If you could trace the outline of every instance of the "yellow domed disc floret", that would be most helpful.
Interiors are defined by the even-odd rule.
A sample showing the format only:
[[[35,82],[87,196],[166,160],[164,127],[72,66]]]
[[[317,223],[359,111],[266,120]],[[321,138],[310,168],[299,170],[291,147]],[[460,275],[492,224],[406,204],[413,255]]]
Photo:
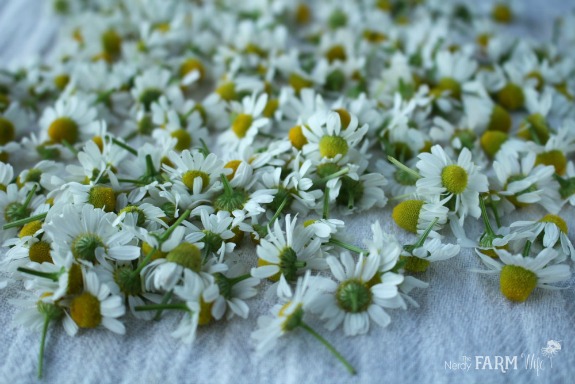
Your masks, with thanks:
[[[468,175],[466,171],[462,167],[458,165],[453,164],[445,167],[442,171],[441,177],[442,183],[449,193],[458,194],[462,193],[466,189],[468,182]]]
[[[242,113],[237,116],[232,124],[232,130],[238,138],[244,138],[248,131],[251,126],[253,119],[252,115]]]
[[[228,101],[235,99],[236,95],[235,84],[232,82],[226,82],[222,84],[214,91],[223,99],[223,100]]]
[[[0,145],[4,145],[8,143],[13,141],[15,138],[15,128],[12,122],[2,117],[0,117]]]
[[[200,177],[202,181],[202,190],[205,190],[209,183],[210,179],[208,174],[202,171],[195,170],[192,170],[185,172],[182,177],[182,181],[186,187],[190,190],[193,190],[194,180],[198,177]]]
[[[499,91],[497,95],[498,101],[501,106],[505,108],[509,111],[515,111],[524,106],[524,95],[523,91],[521,87],[513,83],[508,83]]]
[[[298,149],[302,149],[304,145],[308,143],[307,138],[304,136],[303,131],[303,127],[300,125],[296,125],[289,130],[288,136],[290,141],[294,148]]]
[[[192,138],[189,132],[184,129],[179,129],[172,132],[171,133],[171,137],[176,139],[177,141],[175,146],[175,150],[180,151],[180,152],[186,149],[189,149],[192,145]]]
[[[101,324],[102,318],[99,299],[87,292],[85,292],[73,298],[70,305],[70,316],[79,327],[84,328],[95,328]]]
[[[351,117],[350,113],[346,110],[342,108],[339,108],[334,110],[339,116],[341,124],[341,128],[344,130],[348,127],[351,121]]]
[[[66,142],[70,144],[73,144],[77,142],[79,134],[79,128],[76,122],[70,118],[66,117],[60,117],[51,123],[48,129],[48,135],[53,142],[58,143]]]
[[[320,139],[319,146],[319,151],[322,157],[333,158],[339,155],[345,156],[347,154],[349,147],[347,141],[343,138],[339,136],[324,136]]]
[[[211,323],[213,319],[212,313],[211,312],[214,302],[209,302],[209,303],[204,301],[203,297],[200,297],[200,311],[198,319],[198,325],[207,325]]]
[[[345,61],[347,57],[347,55],[344,47],[343,46],[338,44],[331,47],[328,50],[325,54],[325,56],[328,60],[331,63],[335,61]]]
[[[49,243],[44,241],[41,241],[34,243],[30,246],[29,251],[29,257],[30,261],[38,263],[48,262],[50,263],[54,262],[51,256],[51,247]]]
[[[199,71],[199,79],[202,80],[205,75],[205,69],[203,64],[200,60],[193,58],[187,60],[182,63],[179,69],[180,77],[183,78],[194,71]]]
[[[510,23],[513,18],[513,14],[511,8],[506,4],[501,2],[494,5],[492,9],[491,15],[493,19],[497,22],[502,23]]]
[[[452,78],[448,77],[443,77],[445,78],[441,78],[433,90],[432,89],[432,94],[437,97],[438,97],[445,92],[448,92],[452,98],[459,100],[461,97],[461,86],[458,81]]]
[[[202,265],[202,258],[200,249],[196,246],[190,243],[185,242],[180,244],[167,254],[166,259],[167,261],[175,263],[183,267],[191,270],[195,272],[200,272]]]
[[[520,266],[512,265],[506,265],[501,269],[500,282],[500,290],[503,295],[510,300],[520,302],[524,302],[529,296],[537,285],[538,279],[535,273]]]
[[[498,131],[491,131],[487,130],[489,131],[485,131],[480,140],[480,143],[482,148],[489,158],[493,158],[499,150],[503,144],[508,139],[508,135],[504,132]]]
[[[410,232],[415,233],[417,232],[417,226],[421,209],[424,203],[424,200],[405,200],[397,205],[393,210],[392,217],[396,224],[400,227]]]
[[[38,220],[27,223],[23,226],[19,233],[19,237],[21,238],[26,236],[30,236],[34,235],[37,231],[41,229],[42,225],[42,222]]]
[[[547,222],[555,224],[564,234],[568,234],[568,227],[566,222],[560,217],[556,215],[548,214],[539,220],[539,222]]]
[[[512,124],[512,119],[510,114],[504,108],[497,104],[496,103],[493,107],[490,117],[489,124],[488,122],[487,130],[492,131],[499,131],[507,133],[511,130]]]
[[[113,212],[116,207],[116,197],[114,191],[111,187],[99,185],[100,186],[95,186],[90,189],[88,195],[88,203],[92,205],[96,208],[100,208],[107,212]]]
[[[540,153],[537,155],[535,164],[537,165],[541,164],[549,166],[554,166],[555,172],[559,175],[564,175],[567,165],[567,159],[564,153],[558,149],[554,149],[549,151]]]

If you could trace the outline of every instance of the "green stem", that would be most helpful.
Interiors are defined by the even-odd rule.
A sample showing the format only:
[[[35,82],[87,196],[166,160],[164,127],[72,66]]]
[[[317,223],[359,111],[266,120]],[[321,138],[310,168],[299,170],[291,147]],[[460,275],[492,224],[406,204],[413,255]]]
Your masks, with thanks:
[[[126,142],[131,140],[137,136],[138,136],[139,132],[137,130],[132,132],[131,133],[126,136],[125,135],[124,141],[126,141]]]
[[[346,243],[334,238],[331,238],[328,242],[332,244],[359,254],[366,254],[369,253],[365,250],[356,246]]]
[[[268,226],[272,226],[272,225],[279,216],[287,204],[289,196],[289,195],[284,198],[284,199],[274,214],[269,223]]]
[[[492,228],[489,220],[484,200],[482,196],[480,194],[479,198],[479,202],[481,210],[481,215],[485,226],[486,232],[489,236],[494,237],[495,233]]]
[[[349,167],[345,167],[340,170],[334,173],[324,177],[316,181],[314,184],[322,184],[330,180],[346,174],[350,171]]]
[[[529,256],[530,251],[532,244],[532,242],[531,241],[527,241],[525,245],[522,253],[523,257],[525,257]]]
[[[44,315],[44,321],[43,325],[41,341],[40,346],[39,357],[38,376],[39,380],[42,376],[43,372],[43,368],[44,352],[47,333],[50,321],[50,316],[46,315]]]
[[[437,216],[430,224],[422,234],[418,240],[414,245],[414,249],[418,248],[422,246],[429,235],[429,234],[439,219]]]
[[[29,191],[23,204],[21,208],[23,210],[25,210],[28,206],[36,191],[38,186],[38,184],[34,184],[33,188]]]
[[[122,142],[115,138],[111,137],[111,139],[112,143],[126,150],[132,154],[135,155],[137,155],[137,151],[135,149],[128,145]]]
[[[329,195],[330,191],[329,187],[326,187],[324,193],[323,209],[322,214],[322,218],[327,220],[329,217]]]
[[[492,199],[489,203],[489,205],[492,211],[495,218],[496,224],[498,227],[499,228],[501,227],[501,223],[496,205],[494,201]]]
[[[19,267],[18,266],[17,271],[28,274],[44,278],[49,279],[55,282],[59,281],[59,274],[57,273],[50,273],[38,271],[31,269],[23,267]]]
[[[72,144],[65,140],[62,140],[62,145],[63,145],[69,150],[76,156],[77,156],[79,152]]]
[[[220,175],[224,189],[224,193],[228,196],[230,196],[233,192],[233,190],[227,178],[224,174],[222,174]]]
[[[174,303],[172,304],[156,304],[141,306],[136,306],[134,309],[137,311],[146,311],[167,310],[176,310],[189,311],[189,309],[185,304],[179,303]]]
[[[159,238],[159,240],[160,244],[167,240],[173,231],[185,220],[186,220],[191,213],[191,209],[187,209],[183,214],[179,216],[175,223],[166,230]]]
[[[160,305],[167,305],[168,303],[171,299],[173,295],[173,290],[169,290],[164,296]],[[158,309],[156,314],[154,318],[155,321],[160,320],[163,309],[161,308],[159,309]]]
[[[420,174],[416,171],[408,167],[393,157],[391,156],[387,156],[388,160],[394,165],[398,168],[410,174],[418,179],[421,178]]]
[[[330,343],[308,325],[302,321],[300,326],[309,333],[313,336],[331,352],[346,368],[350,374],[355,375],[356,371],[350,363],[335,349],[331,343]]]
[[[156,174],[157,173],[155,168],[153,162],[152,158],[150,154],[145,155],[146,165],[147,168],[146,171],[147,176],[152,177],[154,177]]]
[[[9,229],[10,228],[19,227],[31,222],[44,219],[47,215],[47,211],[46,213],[39,214],[37,215],[22,219],[14,221],[4,225],[3,230]]]
[[[39,214],[37,215],[22,219],[14,221],[4,225],[3,228],[4,230],[15,227],[19,227],[31,222],[44,219],[47,215],[47,211],[46,213]]]
[[[204,154],[204,156],[208,156],[211,153],[207,145],[203,139],[200,139],[201,147],[201,149],[200,149]]]
[[[144,258],[142,261],[134,271],[132,271],[131,276],[135,276],[139,275],[141,271],[150,261],[152,257],[158,249],[157,247],[153,247],[150,251]]]

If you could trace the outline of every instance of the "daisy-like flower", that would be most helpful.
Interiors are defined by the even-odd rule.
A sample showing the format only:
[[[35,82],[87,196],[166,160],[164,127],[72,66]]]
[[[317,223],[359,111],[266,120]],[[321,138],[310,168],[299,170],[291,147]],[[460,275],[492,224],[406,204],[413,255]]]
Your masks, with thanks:
[[[442,261],[454,257],[460,253],[460,246],[456,244],[444,244],[437,238],[433,238],[431,239],[426,239],[422,245],[415,248],[411,251],[411,255],[406,258],[405,270],[412,272],[424,272],[431,262]]]
[[[460,100],[464,83],[472,77],[478,66],[477,62],[467,53],[461,51],[453,53],[447,50],[442,50],[436,55],[437,73],[438,79],[436,85],[431,92],[438,100],[440,107],[447,112],[451,109],[450,103],[446,100],[440,98],[445,95],[455,100]]]
[[[493,168],[495,172],[499,186],[499,195],[503,196],[508,200],[516,207],[522,207],[532,204],[538,204],[544,207],[548,212],[555,213],[559,211],[560,205],[559,185],[553,178],[556,169],[552,166],[536,165],[536,154],[532,152],[521,155],[516,152],[503,153],[501,150],[493,164]]]
[[[203,230],[190,223],[183,223],[194,231],[201,232],[205,235],[201,238],[205,245],[206,254],[209,255],[213,252],[218,255],[218,257],[223,258],[226,254],[230,254],[234,249],[236,244],[232,240],[235,236],[235,234],[231,229],[234,218],[226,211],[220,211],[214,214],[208,214],[205,210],[201,210],[200,215]]]
[[[134,237],[130,232],[122,230],[113,224],[117,217],[113,212],[107,213],[89,204],[85,204],[80,207],[72,205],[65,205],[60,209],[53,207],[50,213],[55,212],[50,216],[51,220],[44,225],[45,232],[53,240],[55,253],[66,256],[71,251],[76,260],[81,260],[93,263],[97,261],[96,252],[103,252],[104,256],[113,260],[120,260],[124,261],[137,259],[140,255],[140,248],[129,244]]]
[[[509,226],[512,230],[509,236],[513,238],[526,238],[531,241],[535,241],[542,234],[542,245],[546,248],[554,248],[559,241],[561,253],[566,256],[571,256],[572,259],[575,259],[575,250],[571,241],[568,236],[568,226],[564,219],[557,215],[547,214],[537,221],[516,221]]]
[[[44,110],[39,122],[41,129],[41,137],[43,140],[61,144],[65,142],[71,145],[84,140],[91,138],[93,133],[88,130],[89,125],[95,120],[97,113],[95,109],[91,107],[87,101],[77,96],[69,96],[71,97],[59,99],[53,107],[49,107]]]
[[[570,269],[567,264],[553,263],[559,255],[553,248],[545,248],[536,257],[525,256],[521,254],[512,254],[504,250],[500,249],[496,251],[500,261],[494,259],[480,252],[476,252],[489,270],[472,270],[475,272],[500,275],[500,289],[502,294],[510,300],[520,302],[526,301],[536,287],[548,289],[558,289],[550,284],[561,282],[569,279],[571,275]]]
[[[262,116],[268,100],[268,96],[265,92],[258,96],[255,93],[250,96],[244,97],[241,105],[235,102],[232,107],[236,114],[232,122],[230,129],[222,134],[218,138],[218,143],[225,148],[241,150],[251,145],[260,130],[268,124],[269,119]]]
[[[431,153],[423,153],[418,156],[420,160],[416,165],[420,172],[421,177],[416,184],[418,194],[424,196],[430,195],[450,198],[446,204],[451,204],[451,210],[457,214],[459,221],[463,223],[467,215],[477,218],[482,214],[479,205],[479,193],[488,191],[487,177],[479,172],[478,167],[472,162],[471,153],[467,148],[463,148],[455,165],[440,145],[436,145],[431,148]]]
[[[63,322],[66,332],[72,336],[76,334],[79,328],[91,328],[104,327],[113,332],[120,334],[125,334],[125,326],[117,318],[125,315],[125,308],[121,297],[112,294],[108,286],[100,282],[95,272],[91,271],[84,272],[84,291],[78,295],[71,298],[67,304],[69,311],[64,312],[66,315]]]
[[[224,272],[214,274],[215,282],[219,288],[219,296],[215,299],[212,311],[215,319],[221,319],[225,313],[227,321],[236,316],[246,319],[249,313],[249,308],[244,300],[254,297],[257,293],[256,286],[260,284],[260,279],[252,277],[248,274],[242,274],[245,270],[243,265],[239,264],[235,264],[230,266],[228,270]]]
[[[43,194],[36,195],[34,187],[29,183],[20,188],[15,184],[8,184],[5,190],[0,189],[0,228],[5,225],[43,213],[47,212],[47,205],[42,203],[47,199]],[[10,228],[1,231],[0,238],[3,241],[13,237],[19,229],[15,228]]]
[[[277,294],[282,304],[275,305],[271,310],[272,316],[265,315],[258,318],[258,329],[252,333],[251,337],[256,343],[256,351],[262,355],[271,350],[275,345],[280,337],[292,331],[301,326],[305,312],[312,309],[318,297],[321,292],[318,285],[313,283],[320,280],[311,276],[310,271],[306,271],[305,275],[297,280],[295,293],[282,275],[277,288]]]
[[[333,330],[343,323],[344,333],[349,336],[368,333],[371,320],[383,328],[390,323],[391,319],[383,308],[388,307],[396,308],[401,305],[397,286],[403,282],[403,276],[392,272],[379,273],[381,260],[378,253],[373,253],[366,257],[361,253],[356,264],[349,253],[345,252],[338,258],[330,255],[326,260],[330,267],[331,271],[338,283],[333,282],[325,289],[329,292],[318,299],[317,307],[321,313],[321,318],[326,321],[326,328]]]
[[[287,215],[285,219],[286,226],[284,234],[278,219],[275,221],[273,229],[268,228],[268,234],[265,238],[261,239],[256,251],[258,258],[258,267],[252,269],[251,274],[255,277],[262,279],[267,278],[276,281],[283,275],[289,281],[295,281],[299,273],[305,269],[321,269],[325,266],[325,262],[322,257],[320,246],[320,239],[314,238],[312,230],[301,225],[297,225],[297,217],[291,218],[291,215]]]
[[[134,79],[134,86],[131,91],[133,97],[136,102],[143,107],[143,110],[150,111],[152,103],[156,102],[161,96],[170,91],[169,83],[171,74],[168,70],[156,66],[152,66]]]
[[[447,222],[449,209],[445,205],[447,198],[442,201],[437,200],[433,201],[428,201],[421,199],[412,199],[404,200],[394,207],[392,214],[392,218],[398,226],[410,232],[420,234],[426,231],[432,222],[435,222],[432,230],[429,234],[433,237],[437,237],[440,235],[437,233]]]
[[[350,120],[347,126],[342,126],[342,121],[339,114],[333,111],[321,110],[312,115],[308,120],[303,133],[308,143],[304,145],[302,149],[304,155],[311,159],[320,160],[326,158],[335,162],[339,161],[347,155],[350,149],[356,147],[366,134],[368,130],[367,124],[358,128],[358,120],[356,116],[350,114]]]
[[[183,186],[193,195],[199,199],[205,199],[222,186],[219,180],[221,174],[225,174],[230,171],[223,168],[223,163],[215,154],[211,153],[206,156],[198,150],[185,150],[180,153],[173,151],[168,154],[169,158],[173,166],[164,165],[164,168],[170,177],[174,182]]]

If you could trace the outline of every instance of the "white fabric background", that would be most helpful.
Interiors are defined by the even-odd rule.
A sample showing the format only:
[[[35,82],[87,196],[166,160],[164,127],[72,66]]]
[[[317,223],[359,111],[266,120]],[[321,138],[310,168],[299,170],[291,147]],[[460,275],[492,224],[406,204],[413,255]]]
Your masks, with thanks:
[[[100,330],[82,332],[75,338],[69,338],[60,327],[53,327],[47,339],[44,382],[55,383],[258,383],[572,383],[575,375],[575,295],[572,278],[567,289],[556,291],[537,290],[525,304],[514,304],[501,296],[496,278],[471,273],[467,269],[482,267],[477,257],[469,250],[463,250],[457,258],[432,265],[427,272],[417,277],[430,282],[429,289],[416,291],[412,294],[422,307],[418,309],[390,311],[392,322],[385,330],[374,326],[368,335],[346,339],[341,332],[329,332],[313,322],[316,329],[334,344],[357,369],[358,375],[353,377],[312,337],[302,332],[295,332],[282,340],[277,349],[261,360],[255,357],[249,336],[258,315],[267,312],[271,304],[260,297],[250,302],[250,319],[217,324],[199,330],[196,342],[191,346],[181,344],[170,336],[178,320],[178,314],[166,315],[162,321],[144,323],[127,319],[128,334],[121,336]],[[47,52],[54,39],[58,21],[50,16],[48,0],[0,0],[0,60],[4,63],[27,61],[32,55]],[[7,302],[19,292],[13,287],[0,291],[0,384],[35,382],[40,334],[11,324],[15,309]],[[522,1],[523,15],[516,33],[524,31],[536,37],[549,36],[551,18],[575,5],[572,0],[536,1]],[[461,361],[461,356],[477,356],[518,356],[518,370],[509,372],[475,370],[474,364],[468,372],[445,370],[445,361]],[[348,219],[347,228],[360,245],[362,237],[370,236],[369,224],[379,219],[385,230],[396,234],[403,240],[411,240],[391,222],[391,207]],[[539,374],[523,368],[522,354],[538,353],[545,363]],[[561,341],[562,349],[553,360],[553,368],[540,352],[550,339]],[[507,220],[538,218],[539,210],[531,209],[512,216]],[[570,207],[562,212],[571,230],[575,230],[574,210]],[[469,221],[469,235],[478,235],[482,229],[481,223]],[[240,250],[248,257],[253,257],[253,249],[247,247]]]

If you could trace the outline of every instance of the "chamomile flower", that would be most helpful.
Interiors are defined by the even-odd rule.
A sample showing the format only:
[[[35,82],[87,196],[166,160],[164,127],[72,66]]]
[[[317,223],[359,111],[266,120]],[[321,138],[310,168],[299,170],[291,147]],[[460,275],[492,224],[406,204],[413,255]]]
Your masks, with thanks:
[[[504,250],[495,250],[498,256],[500,261],[494,259],[479,252],[477,253],[487,268],[487,270],[474,270],[475,272],[491,274],[499,274],[501,293],[510,300],[520,302],[526,301],[536,287],[548,289],[556,289],[558,288],[550,284],[566,281],[571,277],[570,267],[566,264],[558,264],[553,262],[559,255],[553,248],[545,248],[539,254],[534,257],[517,254],[512,254]]]
[[[255,277],[262,279],[269,278],[276,281],[283,275],[287,281],[295,281],[301,272],[306,269],[322,269],[325,264],[321,252],[319,239],[313,237],[313,232],[309,229],[298,223],[297,217],[291,218],[291,215],[287,215],[285,219],[285,234],[278,219],[274,223],[273,228],[269,228],[267,237],[261,239],[256,251],[258,258],[258,267],[252,269],[251,274]]]
[[[340,257],[329,256],[326,260],[334,277],[338,280],[338,283],[333,282],[325,289],[329,292],[318,298],[317,307],[321,312],[321,317],[325,322],[326,328],[333,330],[343,324],[344,333],[348,336],[353,336],[368,333],[371,321],[382,327],[387,326],[391,320],[390,316],[382,309],[388,307],[397,308],[400,304],[398,287],[403,281],[403,276],[392,272],[387,272],[380,275],[379,270],[381,261],[378,253],[368,255],[368,258],[361,254],[356,264],[349,253],[342,253]]]
[[[479,193],[488,191],[488,184],[486,176],[481,174],[477,166],[472,162],[471,153],[467,148],[463,148],[455,164],[441,147],[437,145],[431,148],[431,153],[423,153],[418,156],[420,160],[416,165],[420,172],[421,177],[416,183],[418,194],[447,197],[452,211],[456,213],[462,224],[468,214],[478,219],[481,213],[479,206]]]
[[[92,137],[92,133],[88,129],[90,125],[96,118],[96,110],[90,106],[86,100],[76,96],[71,96],[68,98],[62,98],[57,101],[55,105],[44,110],[39,122],[41,129],[41,138],[46,141],[60,144],[67,143],[72,145]]]
[[[116,318],[123,316],[125,312],[125,308],[121,297],[112,294],[108,286],[100,282],[95,272],[91,271],[87,271],[84,275],[84,288],[83,292],[76,296],[72,297],[67,306],[69,310],[65,312],[64,323],[64,328],[68,334],[72,336],[76,334],[79,328],[92,328],[103,327],[113,332],[120,334],[125,334],[125,325]]]
[[[368,129],[367,125],[358,128],[358,118],[352,115],[347,127],[342,126],[340,115],[336,112],[330,111],[318,111],[308,119],[306,127],[302,132],[308,143],[304,145],[302,149],[304,156],[318,160],[326,158],[332,161],[339,161],[347,155],[350,149],[355,147],[364,137]]]

